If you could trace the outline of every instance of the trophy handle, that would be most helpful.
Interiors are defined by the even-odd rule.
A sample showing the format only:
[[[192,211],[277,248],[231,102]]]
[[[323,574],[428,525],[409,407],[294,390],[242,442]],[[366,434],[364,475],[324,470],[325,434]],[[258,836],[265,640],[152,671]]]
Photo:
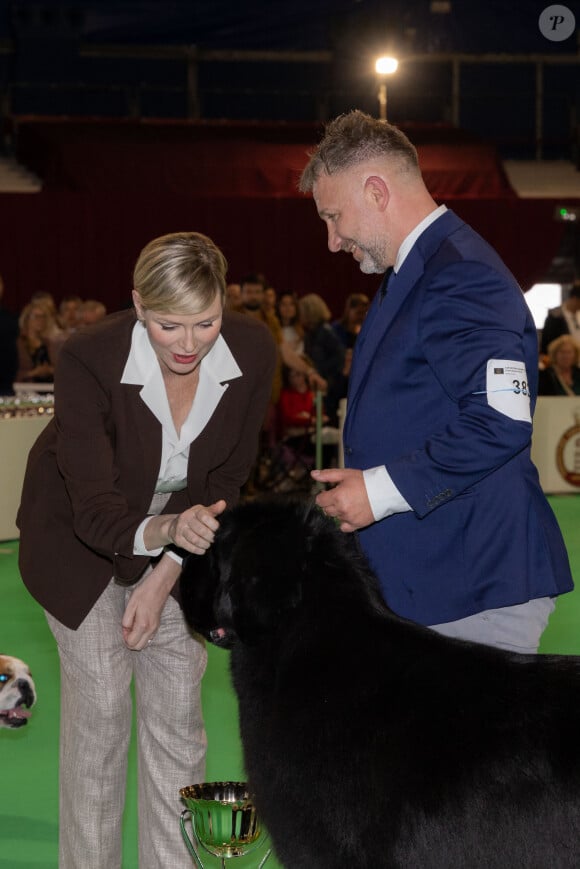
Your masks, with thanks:
[[[201,869],[204,869],[199,857],[188,834],[185,824],[186,817],[191,816],[191,812],[189,809],[185,809],[181,812],[180,821],[180,825],[183,837],[187,847],[190,853],[193,857],[197,866]]]

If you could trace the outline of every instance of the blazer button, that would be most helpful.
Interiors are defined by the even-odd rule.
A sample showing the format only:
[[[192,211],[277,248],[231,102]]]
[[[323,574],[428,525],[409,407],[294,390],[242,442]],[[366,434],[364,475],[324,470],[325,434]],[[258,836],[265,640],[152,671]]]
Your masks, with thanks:
[[[344,451],[348,455],[352,455],[353,451],[353,449],[352,448],[347,446]]]

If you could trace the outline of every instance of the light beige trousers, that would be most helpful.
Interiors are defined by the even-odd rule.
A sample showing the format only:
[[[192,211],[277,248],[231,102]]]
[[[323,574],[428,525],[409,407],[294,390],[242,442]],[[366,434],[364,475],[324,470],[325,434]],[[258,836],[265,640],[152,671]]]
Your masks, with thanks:
[[[123,644],[121,621],[131,590],[112,581],[78,630],[70,630],[47,613],[48,622],[58,644],[61,666],[60,780],[59,869],[122,869],[122,820],[125,798],[128,749],[131,731],[132,705],[130,685],[134,677],[137,719],[138,761],[139,869],[181,869],[192,864],[178,827],[182,806],[178,789],[204,780],[206,741],[201,708],[200,685],[208,657],[203,643],[190,635],[178,603],[171,597],[167,601],[155,640],[142,651],[131,651]]]

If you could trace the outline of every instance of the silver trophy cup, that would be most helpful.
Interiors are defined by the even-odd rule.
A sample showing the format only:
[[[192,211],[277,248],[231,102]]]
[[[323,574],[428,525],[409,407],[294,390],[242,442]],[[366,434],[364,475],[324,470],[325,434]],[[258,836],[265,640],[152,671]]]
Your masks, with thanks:
[[[222,869],[226,866],[226,859],[244,857],[252,852],[258,852],[264,849],[268,839],[267,833],[261,826],[245,782],[212,782],[191,785],[180,789],[180,795],[187,807],[181,812],[180,824],[185,843],[197,866],[204,869],[200,855],[201,849],[220,860]],[[269,847],[262,856],[256,855],[256,869],[261,869],[265,864],[272,851]],[[194,839],[200,847],[196,849],[187,831],[186,822],[190,818]],[[243,865],[249,866],[246,860]]]

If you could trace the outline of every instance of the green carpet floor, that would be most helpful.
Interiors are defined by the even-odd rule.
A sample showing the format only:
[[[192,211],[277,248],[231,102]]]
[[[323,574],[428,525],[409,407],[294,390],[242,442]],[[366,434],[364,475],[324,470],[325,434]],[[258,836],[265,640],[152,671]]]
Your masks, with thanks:
[[[0,730],[1,783],[0,792],[0,869],[57,869],[57,794],[59,675],[57,651],[41,610],[29,596],[19,580],[17,565],[17,543],[0,543],[0,586],[2,593],[0,616],[0,651],[25,659],[32,668],[38,691],[39,698],[29,725],[17,731]],[[227,653],[211,647],[208,668],[204,681],[203,702],[208,735],[207,780],[244,780],[237,724],[237,705],[229,682]],[[565,538],[578,589],[560,598],[542,641],[541,652],[580,655],[580,495],[550,497]],[[123,869],[137,869],[135,757],[133,751],[130,760],[128,799],[125,812]],[[282,869],[273,858],[267,865],[267,869]],[[180,835],[177,817],[175,835]],[[232,869],[239,861],[231,860]]]

